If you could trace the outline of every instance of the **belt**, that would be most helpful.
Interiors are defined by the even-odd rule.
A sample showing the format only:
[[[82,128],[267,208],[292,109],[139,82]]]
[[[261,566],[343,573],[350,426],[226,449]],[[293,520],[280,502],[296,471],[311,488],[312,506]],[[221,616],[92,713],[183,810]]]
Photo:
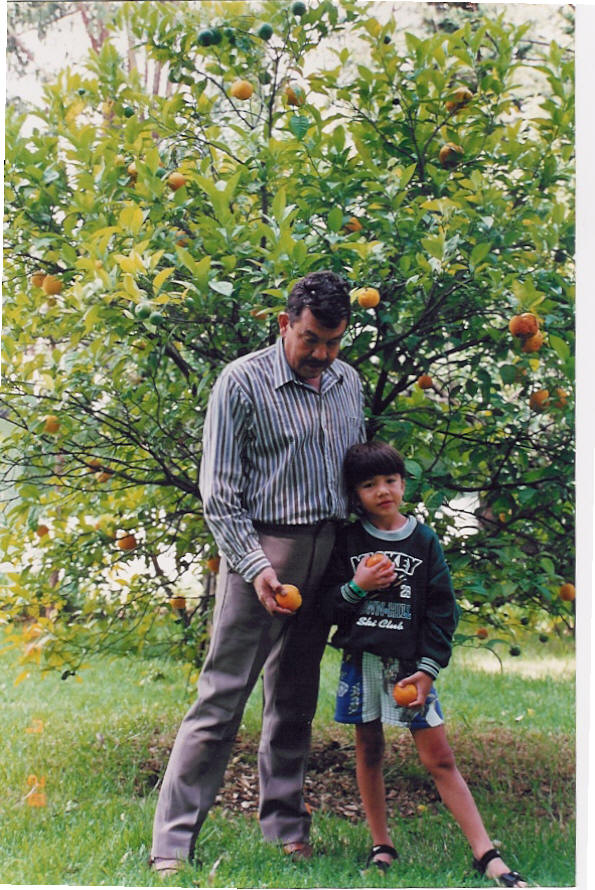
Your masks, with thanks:
[[[253,525],[256,531],[271,534],[287,532],[285,533],[315,532],[320,530],[326,526],[335,526],[340,520],[336,518],[329,518],[310,524],[293,524],[269,523],[253,521]]]

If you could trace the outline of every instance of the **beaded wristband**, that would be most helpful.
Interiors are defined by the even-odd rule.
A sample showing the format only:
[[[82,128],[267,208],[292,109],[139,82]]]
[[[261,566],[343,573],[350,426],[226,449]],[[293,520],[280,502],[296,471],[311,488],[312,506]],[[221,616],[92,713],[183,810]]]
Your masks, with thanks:
[[[366,596],[368,592],[363,589],[352,580],[348,581],[348,586],[352,591],[353,593],[362,598]]]

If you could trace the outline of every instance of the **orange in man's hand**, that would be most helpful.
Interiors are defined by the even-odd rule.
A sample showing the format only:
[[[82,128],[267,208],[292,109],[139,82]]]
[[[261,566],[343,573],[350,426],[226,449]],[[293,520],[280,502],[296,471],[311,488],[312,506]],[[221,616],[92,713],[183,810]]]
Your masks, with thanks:
[[[402,706],[408,705],[417,698],[417,689],[415,685],[410,683],[402,687],[396,684],[393,689],[393,696],[397,705]]]
[[[290,584],[283,584],[281,592],[275,595],[275,599],[280,606],[291,611],[295,611],[302,605],[302,598],[298,588],[294,585]]]
[[[366,559],[365,565],[368,567],[372,567],[377,564],[384,562],[388,559],[385,554],[378,552],[373,554]]]

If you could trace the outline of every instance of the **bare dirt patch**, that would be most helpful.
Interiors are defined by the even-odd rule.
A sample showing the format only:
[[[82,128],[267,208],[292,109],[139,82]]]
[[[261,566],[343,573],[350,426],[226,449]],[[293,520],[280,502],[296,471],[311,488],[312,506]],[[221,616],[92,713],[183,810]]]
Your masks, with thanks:
[[[545,736],[538,734],[517,734],[511,731],[496,730],[471,737],[466,733],[450,733],[449,737],[460,769],[473,792],[484,791],[506,800],[511,808],[530,808],[532,815],[564,821],[574,816],[575,761],[573,740],[563,736]],[[305,799],[312,810],[336,814],[355,823],[363,818],[355,778],[355,754],[351,734],[335,733],[314,738],[305,785]],[[392,814],[404,817],[417,816],[419,805],[431,806],[440,802],[433,781],[419,762],[414,745],[408,733],[402,732],[387,741],[385,773],[388,803]],[[216,803],[222,809],[253,814],[258,811],[257,738],[238,737]],[[171,748],[172,738],[156,731],[149,745],[149,756],[140,763],[135,786],[138,795],[143,796],[160,782]]]

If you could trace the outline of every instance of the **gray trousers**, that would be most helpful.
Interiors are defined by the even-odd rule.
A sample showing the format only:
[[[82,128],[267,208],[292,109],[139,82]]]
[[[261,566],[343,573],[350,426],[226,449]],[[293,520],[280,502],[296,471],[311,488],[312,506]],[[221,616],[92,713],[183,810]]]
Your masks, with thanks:
[[[260,789],[259,820],[266,840],[288,842],[308,840],[311,819],[303,801],[303,786],[319,684],[319,667],[329,628],[320,616],[318,587],[335,539],[335,523],[327,522],[314,526],[258,529],[260,541],[281,582],[298,585],[304,601],[295,616],[272,617],[259,602],[254,587],[222,563],[216,596],[212,637],[198,684],[198,698],[181,723],[164,777],[154,818],[152,858],[192,859],[198,833],[221,785],[245,704],[263,668],[263,716],[258,758]]]

